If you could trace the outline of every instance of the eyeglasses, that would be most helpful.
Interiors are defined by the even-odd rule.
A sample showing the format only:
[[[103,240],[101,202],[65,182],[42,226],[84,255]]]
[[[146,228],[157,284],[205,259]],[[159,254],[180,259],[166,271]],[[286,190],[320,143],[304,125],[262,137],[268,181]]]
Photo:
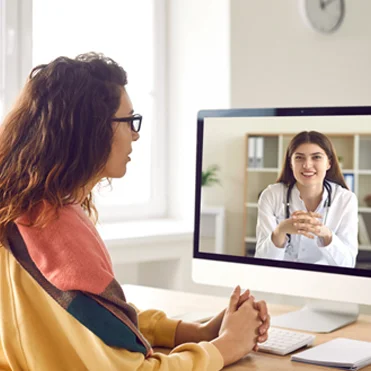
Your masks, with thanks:
[[[133,116],[128,117],[116,118],[116,117],[112,119],[112,121],[119,122],[126,122],[130,123],[131,127],[131,130],[135,132],[139,132],[141,127],[142,119],[142,115],[138,114],[134,114]]]

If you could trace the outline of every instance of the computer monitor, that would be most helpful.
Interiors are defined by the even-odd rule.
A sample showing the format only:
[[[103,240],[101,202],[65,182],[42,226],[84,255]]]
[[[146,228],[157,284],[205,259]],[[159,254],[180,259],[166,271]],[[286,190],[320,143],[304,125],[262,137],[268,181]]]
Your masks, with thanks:
[[[194,248],[192,267],[193,280],[198,283],[232,287],[237,284],[254,290],[322,300],[318,304],[306,307],[301,311],[274,318],[273,324],[281,326],[321,332],[329,332],[355,320],[358,315],[358,303],[371,305],[371,107],[317,107],[313,108],[286,108],[203,110],[198,113],[197,130],[197,149],[195,203]],[[282,167],[292,161],[308,161],[308,172],[297,173],[297,177],[316,177],[320,172],[314,163],[321,154],[316,157],[310,153],[292,155],[288,160],[286,151],[292,139],[301,131],[315,131],[326,135],[336,151],[336,161],[328,159],[328,163],[334,167],[335,163],[349,190],[338,184],[338,179],[328,180],[333,191],[330,200],[333,204],[328,208],[328,194],[324,186],[322,195],[325,201],[321,200],[317,210],[307,210],[299,192],[306,180],[295,178],[289,203],[286,199],[288,187],[276,181],[281,176]],[[305,212],[316,211],[321,215],[317,220],[328,227],[332,234],[330,240],[311,234],[313,238],[298,234],[286,234],[283,245],[272,247],[272,236],[269,230],[269,223],[273,231],[278,224],[289,218],[299,208]],[[288,237],[296,244],[294,256],[289,254]],[[271,246],[264,250],[264,242]],[[325,169],[325,178],[330,170]]]

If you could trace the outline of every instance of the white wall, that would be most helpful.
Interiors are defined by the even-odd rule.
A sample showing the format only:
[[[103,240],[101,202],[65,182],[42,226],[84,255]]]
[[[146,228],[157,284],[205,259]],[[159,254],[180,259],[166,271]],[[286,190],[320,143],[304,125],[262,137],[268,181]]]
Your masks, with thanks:
[[[231,0],[231,102],[233,107],[317,106],[330,105],[369,105],[371,94],[371,25],[369,18],[371,11],[371,4],[370,0],[345,1],[346,14],[342,26],[332,35],[323,35],[314,31],[307,26],[300,11],[301,0]]]

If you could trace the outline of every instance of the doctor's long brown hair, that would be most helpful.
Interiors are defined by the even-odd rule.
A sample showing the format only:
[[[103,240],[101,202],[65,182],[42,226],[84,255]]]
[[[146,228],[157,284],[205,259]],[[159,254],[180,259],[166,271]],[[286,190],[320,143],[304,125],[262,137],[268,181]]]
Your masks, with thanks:
[[[338,184],[344,188],[349,189],[342,174],[338,161],[335,149],[330,139],[325,135],[316,131],[304,131],[297,134],[290,142],[286,151],[282,170],[277,180],[277,183],[281,182],[288,186],[296,182],[290,165],[291,157],[299,146],[306,143],[310,143],[315,144],[322,148],[326,154],[330,162],[331,166],[327,172],[325,178],[327,180]]]
[[[6,227],[24,213],[29,212],[35,208],[47,204],[49,208],[40,208],[41,212],[30,225],[44,226],[49,219],[56,216],[60,207],[67,204],[79,202],[90,216],[97,215],[91,192],[84,199],[82,195],[93,180],[97,180],[106,163],[110,153],[113,136],[111,120],[120,105],[121,88],[127,84],[126,72],[114,61],[96,53],[79,54],[75,59],[60,57],[49,63],[34,68],[14,107],[6,117],[0,129],[0,242],[6,237]]]

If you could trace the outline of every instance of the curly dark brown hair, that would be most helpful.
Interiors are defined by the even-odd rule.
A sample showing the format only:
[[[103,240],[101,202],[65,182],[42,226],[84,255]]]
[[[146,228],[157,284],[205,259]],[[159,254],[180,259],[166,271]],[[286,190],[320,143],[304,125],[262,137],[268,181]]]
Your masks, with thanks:
[[[4,240],[7,226],[21,215],[46,202],[53,207],[55,217],[61,206],[79,202],[91,217],[94,213],[97,220],[97,213],[90,190],[86,188],[93,180],[97,180],[106,163],[110,153],[113,136],[111,120],[119,106],[122,88],[127,84],[127,73],[113,60],[97,53],[85,53],[74,58],[60,57],[47,64],[37,66],[31,72],[29,78],[14,107],[6,117],[1,127],[0,142],[0,240]],[[30,225],[45,226],[50,218],[50,212],[41,213]],[[80,198],[86,189],[89,195]]]

